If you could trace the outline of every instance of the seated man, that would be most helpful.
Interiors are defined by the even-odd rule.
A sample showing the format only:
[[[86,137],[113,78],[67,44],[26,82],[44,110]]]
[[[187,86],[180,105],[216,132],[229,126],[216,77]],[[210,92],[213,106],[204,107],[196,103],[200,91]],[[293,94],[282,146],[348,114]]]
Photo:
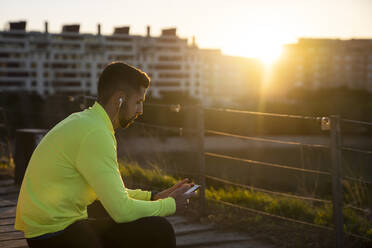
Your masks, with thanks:
[[[103,71],[98,81],[98,99],[92,107],[81,112],[71,114],[49,131],[36,148],[31,158],[22,183],[17,206],[15,229],[23,231],[30,248],[47,247],[70,247],[176,247],[175,236],[172,226],[164,217],[186,209],[189,198],[196,194],[183,194],[191,187],[186,178],[174,186],[155,195],[148,191],[132,190],[125,187],[118,168],[115,129],[128,127],[143,111],[143,103],[150,81],[146,73],[121,62],[110,63]],[[111,218],[105,219],[88,218],[87,206],[98,199]]]

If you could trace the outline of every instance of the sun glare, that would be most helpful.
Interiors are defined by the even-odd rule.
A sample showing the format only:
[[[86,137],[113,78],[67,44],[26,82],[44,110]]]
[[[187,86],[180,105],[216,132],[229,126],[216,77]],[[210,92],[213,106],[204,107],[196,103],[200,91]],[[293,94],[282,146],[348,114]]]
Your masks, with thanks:
[[[262,61],[264,64],[268,66],[273,64],[278,58],[280,55],[282,51],[282,50],[281,46],[274,46],[270,47],[263,47],[257,51],[257,55],[255,57]]]
[[[259,37],[251,38],[242,37],[241,41],[235,41],[231,43],[227,43],[224,50],[228,54],[246,57],[259,59],[261,61],[267,66],[270,66],[281,55],[282,51],[282,45],[284,44],[283,39],[277,39],[273,40],[273,38],[264,38],[260,39]]]

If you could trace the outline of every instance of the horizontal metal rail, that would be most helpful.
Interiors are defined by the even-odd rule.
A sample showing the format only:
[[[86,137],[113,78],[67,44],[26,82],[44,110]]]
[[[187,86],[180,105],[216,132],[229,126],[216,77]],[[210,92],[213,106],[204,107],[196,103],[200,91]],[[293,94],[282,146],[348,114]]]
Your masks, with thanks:
[[[137,121],[133,123],[139,125],[140,125],[144,127],[154,128],[164,130],[176,132],[181,133],[179,134],[186,133],[196,133],[197,131],[193,129],[178,127],[173,127],[158,125],[150,124],[142,122]]]
[[[366,154],[372,154],[372,151],[366,150],[357,149],[349,147],[342,147],[341,149],[344,151],[349,151],[361,153]]]
[[[372,185],[372,181],[362,179],[358,178],[351,177],[347,176],[343,177],[343,180],[348,180],[357,182],[367,184]]]
[[[363,125],[372,126],[372,123],[370,122],[361,121],[346,119],[341,119],[341,121],[347,123],[356,124]]]
[[[234,157],[226,155],[219,154],[207,152],[204,154],[208,156],[214,157],[232,160],[249,163],[251,164],[268,166],[273,167],[281,168],[291,170],[303,172],[316,174],[321,175],[325,175],[329,176],[331,175],[329,172],[321,171],[306,169],[299,168],[286,165],[277,164],[273,163],[263,162],[246,159]]]
[[[300,196],[296,195],[279,192],[272,191],[265,189],[255,187],[232,182],[225,179],[223,179],[207,175],[205,177],[213,180],[227,184],[233,185],[235,186],[244,188],[249,189],[255,191],[262,192],[274,195],[285,197],[298,199],[303,200],[320,202],[325,203],[332,203],[332,201],[328,200],[321,199],[317,198]]]
[[[302,116],[300,115],[280,114],[270,113],[260,112],[248,111],[232,109],[216,108],[205,108],[205,110],[215,111],[224,112],[237,113],[242,114],[246,114],[259,116],[276,117],[280,117],[296,119],[311,120],[320,122],[321,121],[321,117]]]
[[[274,139],[262,138],[258,137],[246,136],[239,135],[223,132],[206,129],[205,132],[211,134],[219,135],[223,136],[236,138],[248,140],[257,141],[268,142],[280,144],[296,145],[301,146],[308,147],[323,148],[327,148],[329,149],[331,147],[324,145],[312,144],[308,144],[292,141],[285,141]]]

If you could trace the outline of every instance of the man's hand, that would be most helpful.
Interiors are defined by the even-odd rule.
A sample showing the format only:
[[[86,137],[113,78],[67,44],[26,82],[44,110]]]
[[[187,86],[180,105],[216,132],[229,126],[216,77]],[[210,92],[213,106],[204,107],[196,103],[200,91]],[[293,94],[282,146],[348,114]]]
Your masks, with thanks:
[[[191,188],[190,184],[184,184],[172,192],[169,196],[175,199],[176,205],[176,214],[184,213],[187,208],[189,203],[189,199],[196,196],[196,192],[185,194],[186,191]]]
[[[189,179],[187,178],[184,179],[173,186],[172,187],[160,192],[153,196],[153,200],[163,199],[169,197],[171,193],[178,189],[184,185],[187,185],[191,187],[195,184],[192,183],[188,184]]]

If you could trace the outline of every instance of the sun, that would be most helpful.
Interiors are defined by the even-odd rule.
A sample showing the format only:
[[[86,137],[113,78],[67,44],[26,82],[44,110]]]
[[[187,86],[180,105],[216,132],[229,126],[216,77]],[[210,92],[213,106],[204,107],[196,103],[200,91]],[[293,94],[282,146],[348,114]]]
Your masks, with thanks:
[[[241,56],[243,57],[259,59],[264,65],[269,66],[271,65],[278,59],[282,52],[283,43],[271,38],[260,39],[256,38],[247,39],[243,39],[233,42],[230,44],[226,44],[226,49],[223,50],[228,54],[236,56]]]
[[[271,45],[273,46],[268,46],[258,50],[256,55],[254,56],[267,66],[269,66],[271,65],[278,59],[282,52],[282,48],[283,47],[279,46]]]

